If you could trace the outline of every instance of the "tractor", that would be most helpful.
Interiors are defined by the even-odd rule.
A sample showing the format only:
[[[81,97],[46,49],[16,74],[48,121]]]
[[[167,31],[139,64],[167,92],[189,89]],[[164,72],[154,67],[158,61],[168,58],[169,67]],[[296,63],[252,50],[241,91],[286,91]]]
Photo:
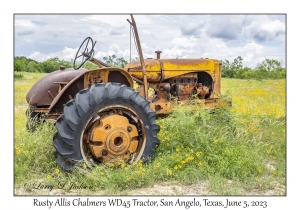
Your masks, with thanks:
[[[148,163],[155,155],[155,151],[160,143],[157,137],[160,128],[155,122],[157,115],[166,115],[173,111],[174,102],[184,104],[192,98],[197,98],[196,106],[215,108],[221,107],[229,102],[221,98],[220,90],[221,84],[221,63],[217,60],[205,58],[181,59],[169,59],[160,58],[161,51],[156,51],[156,58],[150,58],[144,59],[135,20],[131,14],[131,20],[127,19],[133,30],[140,59],[127,64],[124,69],[112,67],[105,63],[93,57],[95,44],[92,38],[87,37],[80,46],[74,59],[73,68],[66,69],[63,65],[59,70],[48,74],[35,83],[26,96],[29,107],[27,112],[28,118],[27,126],[29,130],[35,123],[40,123],[46,120],[55,120],[56,131],[53,136],[54,154],[58,165],[63,169],[68,171],[72,170],[77,163],[83,161],[89,168],[98,164],[117,163],[121,162],[131,164],[141,160]],[[81,67],[88,61],[96,64],[100,67],[90,71]],[[152,93],[148,94],[151,87]]]

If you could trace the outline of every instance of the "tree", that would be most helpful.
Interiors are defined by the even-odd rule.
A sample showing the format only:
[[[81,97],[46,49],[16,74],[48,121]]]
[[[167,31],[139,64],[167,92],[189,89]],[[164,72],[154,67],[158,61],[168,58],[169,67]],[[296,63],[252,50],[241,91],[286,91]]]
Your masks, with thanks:
[[[42,72],[49,73],[54,71],[59,70],[61,65],[65,66],[67,68],[72,68],[72,63],[69,61],[61,60],[57,57],[53,57],[55,58],[51,58],[45,61],[40,63],[41,68],[40,68]]]
[[[30,61],[27,65],[27,71],[30,72],[40,72],[41,68],[40,70],[40,65],[35,61]]]
[[[48,60],[47,60],[41,63],[42,69],[41,71],[47,73],[49,73],[55,71],[59,69],[59,66],[55,65],[55,63],[50,59]]]
[[[272,59],[265,58],[267,59],[264,60],[260,63],[258,63],[256,69],[259,70],[271,71],[278,70],[282,70],[281,64],[278,60]]]
[[[225,77],[234,78],[235,73],[243,68],[243,63],[242,65],[243,58],[240,56],[237,56],[231,64],[226,58],[225,61],[223,61],[221,59],[222,67],[222,77]]]
[[[116,59],[118,64],[118,65],[120,68],[124,68],[126,64],[127,66],[128,62],[123,58],[118,58]]]
[[[86,62],[82,67],[89,70],[99,68],[99,66],[91,62]]]
[[[235,71],[239,70],[243,68],[243,62],[242,64],[243,58],[240,56],[238,56],[238,57],[234,59],[233,63],[231,64],[231,68],[234,72]]]
[[[117,58],[117,56],[113,54],[111,57],[110,55],[107,57],[103,57],[103,60],[109,65],[113,67],[124,68],[127,63],[128,65],[128,62],[123,58]]]
[[[252,77],[252,74],[253,70],[251,68],[247,67],[243,67],[243,68],[236,71],[234,77],[234,78],[243,79],[248,79]]]
[[[256,69],[257,74],[262,75],[263,78],[278,79],[287,77],[286,76],[286,72],[285,68],[282,67],[280,61],[274,59],[270,59],[266,58],[266,59],[262,61],[263,62],[257,64]]]
[[[24,63],[20,60],[15,60],[14,63],[14,71],[21,72],[21,71],[25,71],[26,67],[25,63]]]
[[[22,71],[26,71],[27,62],[26,58],[22,56],[23,57],[16,57],[14,60],[14,71],[18,71],[18,72]]]

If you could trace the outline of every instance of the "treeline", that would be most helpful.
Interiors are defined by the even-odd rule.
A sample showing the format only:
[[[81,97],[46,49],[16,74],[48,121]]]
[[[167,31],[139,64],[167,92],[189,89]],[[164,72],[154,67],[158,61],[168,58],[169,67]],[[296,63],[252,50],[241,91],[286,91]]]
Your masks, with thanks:
[[[61,65],[65,66],[67,68],[73,68],[73,60],[70,61],[62,60],[57,57],[51,58],[45,61],[41,62],[36,61],[32,59],[24,57],[25,56],[16,56],[14,59],[14,71],[17,72],[32,72],[49,73],[54,71],[59,70]],[[113,67],[117,67],[122,68],[127,64],[126,60],[122,58],[117,58],[116,54],[111,56],[103,57],[104,62]],[[86,62],[82,67],[83,68],[90,69],[94,69],[99,67],[95,64],[90,62]]]
[[[221,60],[222,64],[222,77],[227,78],[250,79],[255,79],[259,80],[266,79],[280,79],[286,77],[286,69],[282,67],[280,62],[276,60],[272,59],[266,59],[261,62],[257,64],[255,68],[243,67],[243,59],[240,55],[231,62],[227,60]],[[61,60],[57,57],[51,58],[43,62],[39,62],[29,58],[23,56],[19,57],[18,56],[14,58],[14,72],[34,72],[49,73],[54,71],[59,70],[61,65],[65,66],[67,68],[73,68],[73,61],[69,61]],[[103,61],[113,67],[117,67],[122,68],[128,63],[124,58],[119,58],[115,55],[103,57]],[[82,67],[88,69],[94,69],[99,67],[97,65],[90,62],[86,62]]]
[[[236,57],[233,62],[229,62],[228,60],[221,61],[222,63],[222,75],[220,76],[227,78],[249,79],[255,79],[259,80],[266,79],[281,79],[286,77],[286,69],[282,67],[280,62],[278,60],[272,59],[267,59],[263,60],[260,64],[259,62],[254,69],[248,67],[244,67],[243,64],[243,58],[240,56]]]

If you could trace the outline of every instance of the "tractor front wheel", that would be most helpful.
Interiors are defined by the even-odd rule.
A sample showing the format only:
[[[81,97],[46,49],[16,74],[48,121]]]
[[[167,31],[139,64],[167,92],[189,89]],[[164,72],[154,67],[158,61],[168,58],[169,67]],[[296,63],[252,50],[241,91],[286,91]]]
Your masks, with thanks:
[[[124,85],[116,83],[109,83],[105,84],[97,84],[87,89],[80,91],[75,98],[67,103],[64,108],[64,113],[57,119],[56,126],[57,130],[53,138],[56,151],[56,162],[65,170],[71,170],[77,162],[83,160],[89,168],[98,163],[111,163],[115,164],[126,163],[130,164],[139,160],[147,161],[154,156],[155,150],[160,143],[156,136],[159,131],[159,127],[155,122],[156,114],[150,109],[148,101],[139,95],[137,91]]]

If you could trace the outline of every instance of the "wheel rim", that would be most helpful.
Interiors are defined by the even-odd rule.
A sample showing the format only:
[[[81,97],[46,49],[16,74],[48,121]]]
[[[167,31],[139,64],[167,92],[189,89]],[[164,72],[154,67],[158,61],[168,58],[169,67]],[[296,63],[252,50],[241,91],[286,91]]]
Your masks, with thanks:
[[[130,108],[118,105],[119,106],[111,106],[101,109],[88,120],[81,135],[80,147],[82,156],[84,161],[88,167],[92,167],[97,163],[110,163],[116,165],[123,163],[130,163],[136,162],[141,158],[146,142],[146,132],[142,121],[135,112]]]

